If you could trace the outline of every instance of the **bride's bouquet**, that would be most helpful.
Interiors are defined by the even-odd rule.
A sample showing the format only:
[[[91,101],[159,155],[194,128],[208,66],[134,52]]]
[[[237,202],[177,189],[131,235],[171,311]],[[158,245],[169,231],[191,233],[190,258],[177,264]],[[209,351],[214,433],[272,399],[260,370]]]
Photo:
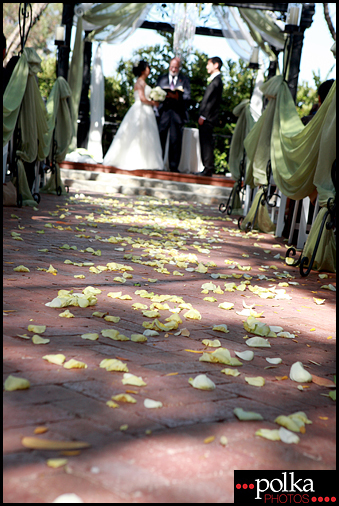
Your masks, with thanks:
[[[161,102],[165,100],[167,93],[159,86],[158,86],[151,90],[149,97],[151,99],[158,102]]]

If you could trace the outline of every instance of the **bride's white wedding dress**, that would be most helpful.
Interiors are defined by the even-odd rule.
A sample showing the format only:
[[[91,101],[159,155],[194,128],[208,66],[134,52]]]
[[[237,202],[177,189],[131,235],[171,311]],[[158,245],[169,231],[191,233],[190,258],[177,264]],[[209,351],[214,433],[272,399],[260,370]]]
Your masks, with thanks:
[[[111,145],[106,154],[102,163],[107,166],[109,165],[120,169],[127,170],[147,169],[156,170],[163,170],[162,148],[161,147],[157,124],[153,108],[149,105],[142,103],[138,91],[134,91],[135,102],[128,111],[120,125]],[[145,85],[145,96],[148,100],[151,89],[150,86]]]

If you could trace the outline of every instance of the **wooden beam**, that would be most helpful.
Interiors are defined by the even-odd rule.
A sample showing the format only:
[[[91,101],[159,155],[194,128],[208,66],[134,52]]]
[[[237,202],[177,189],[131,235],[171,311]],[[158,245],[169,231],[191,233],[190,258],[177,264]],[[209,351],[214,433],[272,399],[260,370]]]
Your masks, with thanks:
[[[214,5],[231,6],[241,8],[252,9],[267,10],[274,11],[287,12],[288,7],[288,3],[225,3],[219,4],[221,3],[215,3],[217,4],[212,4]]]
[[[140,28],[157,30],[172,33],[174,32],[174,27],[168,23],[160,22],[144,21]],[[223,33],[221,29],[204,27],[196,27],[195,35],[201,35],[219,37],[224,37]],[[240,31],[235,30],[238,39],[243,40],[244,39]],[[231,34],[226,29],[226,35],[229,35],[229,38],[232,38]]]

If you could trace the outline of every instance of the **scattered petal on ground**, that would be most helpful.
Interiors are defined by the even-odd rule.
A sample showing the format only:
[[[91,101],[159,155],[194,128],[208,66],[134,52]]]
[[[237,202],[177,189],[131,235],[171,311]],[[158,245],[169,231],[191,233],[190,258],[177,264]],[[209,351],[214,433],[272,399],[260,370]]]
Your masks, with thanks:
[[[254,386],[261,387],[265,385],[265,381],[263,377],[259,376],[257,377],[245,377],[245,381],[250,385]]]
[[[146,398],[144,401],[144,407],[151,409],[157,408],[161,408],[163,406],[162,402],[153,400],[151,399]]]
[[[289,376],[291,380],[297,382],[301,383],[308,382],[312,382],[312,376],[309,372],[304,369],[302,362],[298,361],[299,362],[295,362],[291,367]]]
[[[233,411],[237,418],[242,421],[255,420],[262,420],[264,419],[261,414],[254,412],[249,411],[245,411],[241,408],[235,408]]]
[[[212,380],[211,380],[204,374],[199,374],[201,375],[197,375],[193,380],[193,378],[189,378],[188,383],[189,381],[190,385],[197,389],[204,390],[214,390],[216,387]]]
[[[144,386],[146,386],[146,384],[143,380],[142,377],[138,377],[134,375],[129,373],[125,373],[123,377],[122,382],[125,385]]]
[[[13,376],[9,375],[5,381],[4,383],[4,387],[5,391],[10,391],[27,389],[30,388],[30,383],[27,379]]]

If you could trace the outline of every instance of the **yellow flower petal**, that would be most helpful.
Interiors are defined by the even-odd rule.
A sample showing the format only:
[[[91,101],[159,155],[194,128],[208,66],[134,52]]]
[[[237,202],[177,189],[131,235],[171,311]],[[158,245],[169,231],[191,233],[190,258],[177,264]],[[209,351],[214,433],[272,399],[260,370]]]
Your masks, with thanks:
[[[113,323],[118,323],[120,321],[120,317],[107,315],[107,316],[104,317],[104,320],[106,321],[115,322]]]
[[[218,307],[223,309],[228,310],[232,309],[234,307],[234,303],[227,302],[223,302],[218,305]]]
[[[12,391],[17,390],[26,389],[30,388],[30,383],[27,379],[13,376],[9,375],[5,381],[4,386],[5,391]]]
[[[45,339],[38,335],[33,335],[32,340],[33,344],[47,344],[51,341],[49,339]]]
[[[28,327],[28,331],[33,332],[37,334],[40,334],[45,332],[46,328],[46,326],[29,325]]]
[[[265,380],[263,377],[259,376],[257,377],[245,377],[245,381],[250,385],[260,387],[265,385]]]
[[[185,318],[192,319],[201,320],[201,315],[197,310],[193,309],[191,309],[183,315]]]
[[[229,333],[229,329],[228,331],[227,326],[226,324],[222,324],[218,325],[214,325],[212,329],[212,330],[217,331],[223,332],[225,333]]]
[[[69,459],[61,458],[55,458],[53,459],[48,459],[46,462],[47,466],[54,468],[58,468],[63,466],[67,464],[68,460]]]
[[[122,382],[124,385],[129,384],[127,385],[142,386],[146,386],[146,384],[143,380],[142,377],[138,377],[132,374],[128,373],[124,373],[124,378],[123,376]]]
[[[83,362],[78,361],[74,359],[71,359],[69,360],[63,364],[64,368],[68,369],[72,369],[74,368],[78,369],[87,368],[87,365]]]
[[[145,335],[141,334],[132,334],[131,337],[131,341],[136,342],[142,343],[147,341],[147,337]]]
[[[135,403],[137,402],[135,398],[133,398],[130,394],[122,393],[123,394],[118,394],[114,396],[112,396],[112,399],[119,402],[130,403]]]
[[[199,374],[201,375],[197,375],[194,379],[190,377],[188,381],[191,386],[192,386],[197,389],[206,390],[214,390],[216,387],[212,380],[211,380],[204,374]]]
[[[126,364],[117,359],[103,359],[100,363],[99,368],[104,368],[108,371],[127,372],[129,372],[128,368]]]
[[[257,420],[263,420],[264,418],[258,413],[249,411],[245,411],[241,408],[235,408],[233,411],[237,418],[242,421]]]
[[[205,339],[201,342],[206,346],[213,347],[220,347],[221,345],[220,341],[217,339],[215,340]]]
[[[88,333],[81,335],[81,338],[89,340],[97,340],[99,337],[100,336],[96,333]]]
[[[75,317],[74,316],[74,314],[72,314],[67,308],[65,311],[59,314],[60,317],[71,318]]]
[[[62,365],[66,358],[63,354],[53,354],[51,355],[46,355],[42,357],[42,358],[46,360],[50,363],[58,365]]]
[[[268,439],[274,441],[279,441],[280,439],[280,437],[279,430],[275,430],[266,429],[262,428],[255,432],[255,435],[257,435],[266,439]]]

